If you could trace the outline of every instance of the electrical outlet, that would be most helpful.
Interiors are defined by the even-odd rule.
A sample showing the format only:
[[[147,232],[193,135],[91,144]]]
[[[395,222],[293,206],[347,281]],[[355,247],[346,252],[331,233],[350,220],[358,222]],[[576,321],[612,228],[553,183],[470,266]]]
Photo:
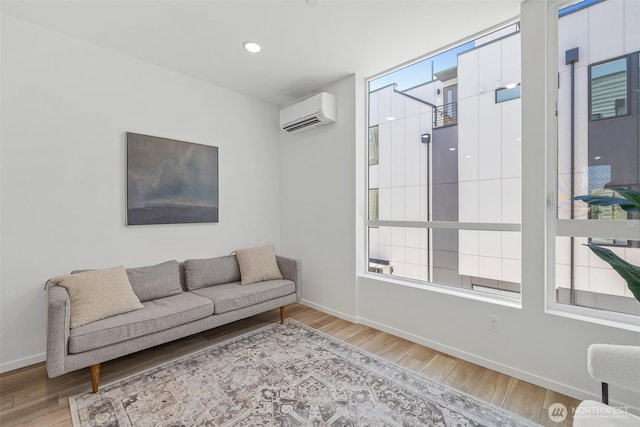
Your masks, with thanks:
[[[488,315],[488,330],[495,333],[501,333],[500,322],[500,317],[495,315]]]

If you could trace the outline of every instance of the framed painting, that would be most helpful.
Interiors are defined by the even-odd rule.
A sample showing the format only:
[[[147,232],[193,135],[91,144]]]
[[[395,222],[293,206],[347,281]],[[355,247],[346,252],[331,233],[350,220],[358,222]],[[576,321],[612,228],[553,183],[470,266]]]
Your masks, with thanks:
[[[194,223],[203,223],[218,222],[218,148],[205,145],[127,132],[126,136],[127,156],[127,225]]]

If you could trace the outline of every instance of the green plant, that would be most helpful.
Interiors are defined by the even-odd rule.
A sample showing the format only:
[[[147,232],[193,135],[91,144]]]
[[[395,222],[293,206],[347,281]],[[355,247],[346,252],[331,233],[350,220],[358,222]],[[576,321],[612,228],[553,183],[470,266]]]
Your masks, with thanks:
[[[609,264],[627,283],[628,287],[637,300],[640,301],[640,267],[631,264],[620,257],[610,250],[590,242],[587,246],[599,257]],[[598,206],[605,206],[618,205],[627,212],[640,212],[640,193],[633,190],[621,188],[612,189],[622,197],[606,196],[593,196],[589,195],[577,196],[572,199],[576,200],[580,200],[588,204]]]

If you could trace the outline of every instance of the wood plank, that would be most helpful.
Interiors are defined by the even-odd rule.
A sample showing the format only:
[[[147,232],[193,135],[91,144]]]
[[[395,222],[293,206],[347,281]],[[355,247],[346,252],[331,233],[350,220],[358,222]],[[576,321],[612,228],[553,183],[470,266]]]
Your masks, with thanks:
[[[368,342],[377,336],[383,332],[381,332],[369,327],[365,327],[364,329],[351,337],[345,340],[344,341],[352,345],[359,347]]]
[[[397,361],[398,364],[415,372],[419,372],[424,369],[427,365],[439,352],[417,344],[409,350],[402,358]]]
[[[476,385],[484,372],[486,368],[480,366],[466,361],[460,360],[450,374],[445,379],[443,383],[466,393],[469,393]]]
[[[13,395],[10,396],[8,396],[0,398],[0,411],[5,411],[13,408]]]
[[[441,383],[453,370],[459,362],[459,360],[450,356],[438,352],[426,365],[420,372],[420,374],[433,381]]]
[[[419,345],[402,338],[392,336],[393,340],[383,348],[374,352],[389,361],[395,363],[402,358],[414,347]]]
[[[370,339],[360,344],[359,347],[360,348],[371,353],[379,355],[383,351],[395,341],[396,337],[387,333],[380,331],[374,329],[375,332]]]
[[[359,333],[369,328],[365,325],[349,323],[348,321],[349,325],[341,329],[333,331],[324,331],[335,338],[346,342],[346,341],[354,336]]]
[[[2,411],[0,414],[0,424],[4,427],[18,424],[26,422],[38,417],[49,413],[55,411],[59,408],[56,394],[45,394],[45,395],[29,401],[14,402],[13,408],[7,411]]]
[[[573,414],[580,402],[579,400],[569,397],[553,391],[547,390],[545,396],[540,416],[539,423],[545,426],[554,427],[571,427],[573,424]],[[566,409],[566,418],[561,422],[557,419],[552,419],[549,415],[549,407],[556,403],[561,403]]]
[[[312,328],[316,328],[320,327],[327,322],[334,318],[334,317],[328,314],[320,312],[315,313],[307,316],[302,319],[301,322],[308,326]]]
[[[470,394],[480,399],[497,406],[502,406],[507,395],[510,386],[514,379],[508,376],[489,369],[486,369],[476,385],[470,392]]]
[[[32,369],[23,368],[3,374],[3,375],[0,379],[0,395],[7,395],[15,393],[17,389],[20,390],[27,386],[33,385],[36,383],[42,384],[46,382],[47,377],[46,370],[44,363],[39,363],[35,365],[34,364]]]
[[[68,406],[66,407],[58,408],[53,410],[49,412],[43,413],[32,419],[28,421],[27,425],[31,426],[44,427],[50,427],[54,426],[59,427],[71,427],[72,423],[70,413]]]
[[[531,420],[537,422],[539,421],[541,412],[545,397],[546,390],[533,384],[521,380],[515,379],[508,390],[508,394],[502,407],[523,417]]]

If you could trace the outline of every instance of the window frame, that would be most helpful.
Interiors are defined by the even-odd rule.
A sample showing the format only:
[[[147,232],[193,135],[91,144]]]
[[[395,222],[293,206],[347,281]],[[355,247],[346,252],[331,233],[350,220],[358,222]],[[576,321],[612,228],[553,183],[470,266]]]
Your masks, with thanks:
[[[423,221],[369,220],[368,209],[364,214],[364,268],[361,273],[362,276],[398,285],[416,288],[488,303],[495,304],[517,309],[522,309],[522,287],[517,300],[511,297],[459,287],[455,285],[414,279],[368,271],[370,249],[369,234],[369,228],[389,227],[424,228],[435,230],[440,229],[446,229],[507,232],[517,232],[522,234],[522,219],[517,223],[474,223],[451,221]],[[491,27],[439,49],[426,54],[414,60],[369,77],[365,79],[365,88],[364,92],[365,104],[365,128],[367,132],[366,144],[367,148],[364,186],[366,187],[366,204],[367,208],[370,202],[369,195],[369,167],[374,165],[369,165],[368,142],[368,130],[377,125],[371,125],[369,110],[370,106],[369,97],[370,82],[395,71],[412,65],[423,60],[437,55],[502,29],[517,25],[516,34],[521,32],[520,25],[521,17],[517,16],[509,20],[499,23]],[[501,37],[488,43],[500,40],[505,37]],[[374,90],[380,90],[386,86]]]
[[[640,316],[560,303],[556,301],[556,237],[601,237],[640,240],[640,221],[594,220],[582,220],[558,219],[558,110],[558,42],[559,9],[570,3],[565,0],[554,0],[547,3],[547,46],[546,93],[545,116],[547,125],[546,132],[546,192],[547,196],[545,225],[546,233],[544,241],[545,253],[544,261],[545,277],[545,296],[544,313],[625,330],[640,332]],[[591,123],[591,68],[589,70],[588,122]],[[523,181],[531,178],[523,173]],[[632,113],[628,100],[628,114]],[[523,232],[523,245],[527,244]],[[631,54],[626,54],[616,58],[627,57]],[[617,116],[606,119],[620,118],[625,116]],[[627,63],[627,73],[629,76],[629,63]],[[616,57],[602,62],[611,62]],[[628,87],[631,79],[627,77]],[[527,203],[523,203],[524,211]],[[599,64],[595,63],[588,66]]]

